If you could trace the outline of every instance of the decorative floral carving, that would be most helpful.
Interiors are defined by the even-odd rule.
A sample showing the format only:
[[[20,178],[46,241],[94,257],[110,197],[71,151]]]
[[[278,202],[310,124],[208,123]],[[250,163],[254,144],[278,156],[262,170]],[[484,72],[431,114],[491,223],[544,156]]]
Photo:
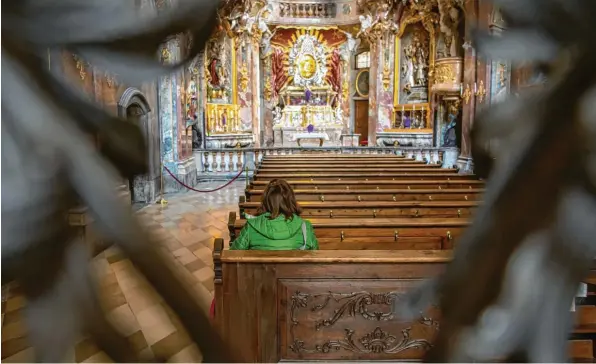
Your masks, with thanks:
[[[303,341],[296,340],[290,345],[290,349],[296,353],[303,352],[311,352],[328,353],[333,350],[338,351],[342,349],[349,351],[358,353],[387,354],[395,354],[413,348],[428,350],[432,345],[427,339],[413,339],[410,335],[411,328],[401,329],[402,335],[401,339],[384,331],[379,327],[373,331],[356,340],[353,338],[355,331],[351,329],[345,329],[345,335],[343,339],[337,340],[330,340],[322,344],[315,345],[314,349],[308,349]]]
[[[73,59],[75,60],[75,64],[80,76],[81,80],[85,80],[87,73],[86,74],[86,69],[89,65],[89,64],[77,55],[73,53]]]
[[[435,70],[435,74],[434,83],[437,84],[456,83],[457,81],[456,76],[451,65],[449,64],[439,64]]]
[[[289,347],[294,353],[304,352],[313,353],[317,352],[326,353],[333,351],[346,350],[361,353],[375,353],[394,354],[412,348],[428,349],[431,345],[427,339],[414,339],[410,337],[411,326],[401,330],[402,338],[400,339],[378,327],[356,340],[354,339],[355,331],[351,329],[345,329],[345,337],[339,340],[330,340],[322,344],[318,344],[311,348],[307,348],[304,341],[296,338],[294,334],[294,329],[299,323],[296,317],[297,310],[308,309],[312,312],[319,312],[327,307],[330,302],[341,303],[340,307],[333,310],[333,316],[315,322],[315,329],[319,330],[323,327],[329,327],[334,325],[344,316],[354,317],[358,315],[367,320],[374,321],[388,321],[394,319],[393,308],[396,301],[403,294],[398,292],[374,293],[367,292],[341,293],[309,294],[298,291],[291,297],[290,318],[291,322],[290,335],[291,343]],[[439,323],[432,318],[421,315],[415,323],[438,329]],[[370,305],[379,305],[388,306],[388,311],[368,311]],[[309,308],[309,300],[316,301],[322,298],[322,302],[316,304]]]
[[[161,62],[165,64],[169,63],[171,60],[171,53],[166,46],[161,49]]]

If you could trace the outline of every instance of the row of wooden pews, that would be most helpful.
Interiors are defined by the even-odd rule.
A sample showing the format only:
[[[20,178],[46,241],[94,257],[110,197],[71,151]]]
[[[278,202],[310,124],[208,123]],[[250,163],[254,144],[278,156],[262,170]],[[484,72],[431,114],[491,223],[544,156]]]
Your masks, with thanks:
[[[259,362],[322,360],[377,360],[408,361],[421,359],[440,326],[440,316],[436,307],[424,313],[415,321],[404,320],[392,312],[393,303],[424,279],[441,273],[451,258],[451,250],[470,222],[470,218],[483,199],[484,182],[470,175],[460,175],[456,171],[394,155],[299,155],[268,156],[263,159],[239,202],[239,211],[230,213],[229,228],[232,241],[246,223],[246,214],[255,215],[265,186],[273,178],[283,178],[293,187],[305,217],[313,224],[321,251],[230,251],[222,239],[216,239],[213,252],[215,274],[216,326],[226,341],[231,343],[245,362]],[[570,342],[570,356],[576,361],[593,361],[592,335],[596,332],[596,307],[578,306],[579,323]]]

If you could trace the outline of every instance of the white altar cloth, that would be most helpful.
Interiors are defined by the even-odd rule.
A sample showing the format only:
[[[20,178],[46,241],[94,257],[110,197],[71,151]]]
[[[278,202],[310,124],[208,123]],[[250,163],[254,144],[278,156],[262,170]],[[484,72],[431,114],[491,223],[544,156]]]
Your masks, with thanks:
[[[292,136],[292,141],[295,141],[303,139],[322,139],[326,141],[330,140],[329,139],[329,136],[325,133],[297,133]]]

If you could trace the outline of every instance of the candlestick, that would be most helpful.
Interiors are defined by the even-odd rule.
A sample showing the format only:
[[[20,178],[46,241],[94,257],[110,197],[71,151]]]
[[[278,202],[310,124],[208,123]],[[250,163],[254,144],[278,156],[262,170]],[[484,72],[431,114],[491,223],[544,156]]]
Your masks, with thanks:
[[[410,127],[411,129],[413,122],[416,120],[415,117],[416,108],[414,103],[413,107],[412,120],[410,122]]]

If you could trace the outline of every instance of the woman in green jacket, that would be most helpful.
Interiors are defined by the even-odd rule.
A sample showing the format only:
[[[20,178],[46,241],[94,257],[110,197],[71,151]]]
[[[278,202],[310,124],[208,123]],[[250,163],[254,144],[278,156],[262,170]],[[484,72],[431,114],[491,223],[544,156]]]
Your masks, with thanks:
[[[275,179],[270,182],[265,189],[257,217],[247,219],[246,224],[232,244],[230,249],[235,250],[318,250],[318,242],[314,233],[311,223],[299,217],[300,209],[296,201],[295,195],[291,187],[285,180]]]

